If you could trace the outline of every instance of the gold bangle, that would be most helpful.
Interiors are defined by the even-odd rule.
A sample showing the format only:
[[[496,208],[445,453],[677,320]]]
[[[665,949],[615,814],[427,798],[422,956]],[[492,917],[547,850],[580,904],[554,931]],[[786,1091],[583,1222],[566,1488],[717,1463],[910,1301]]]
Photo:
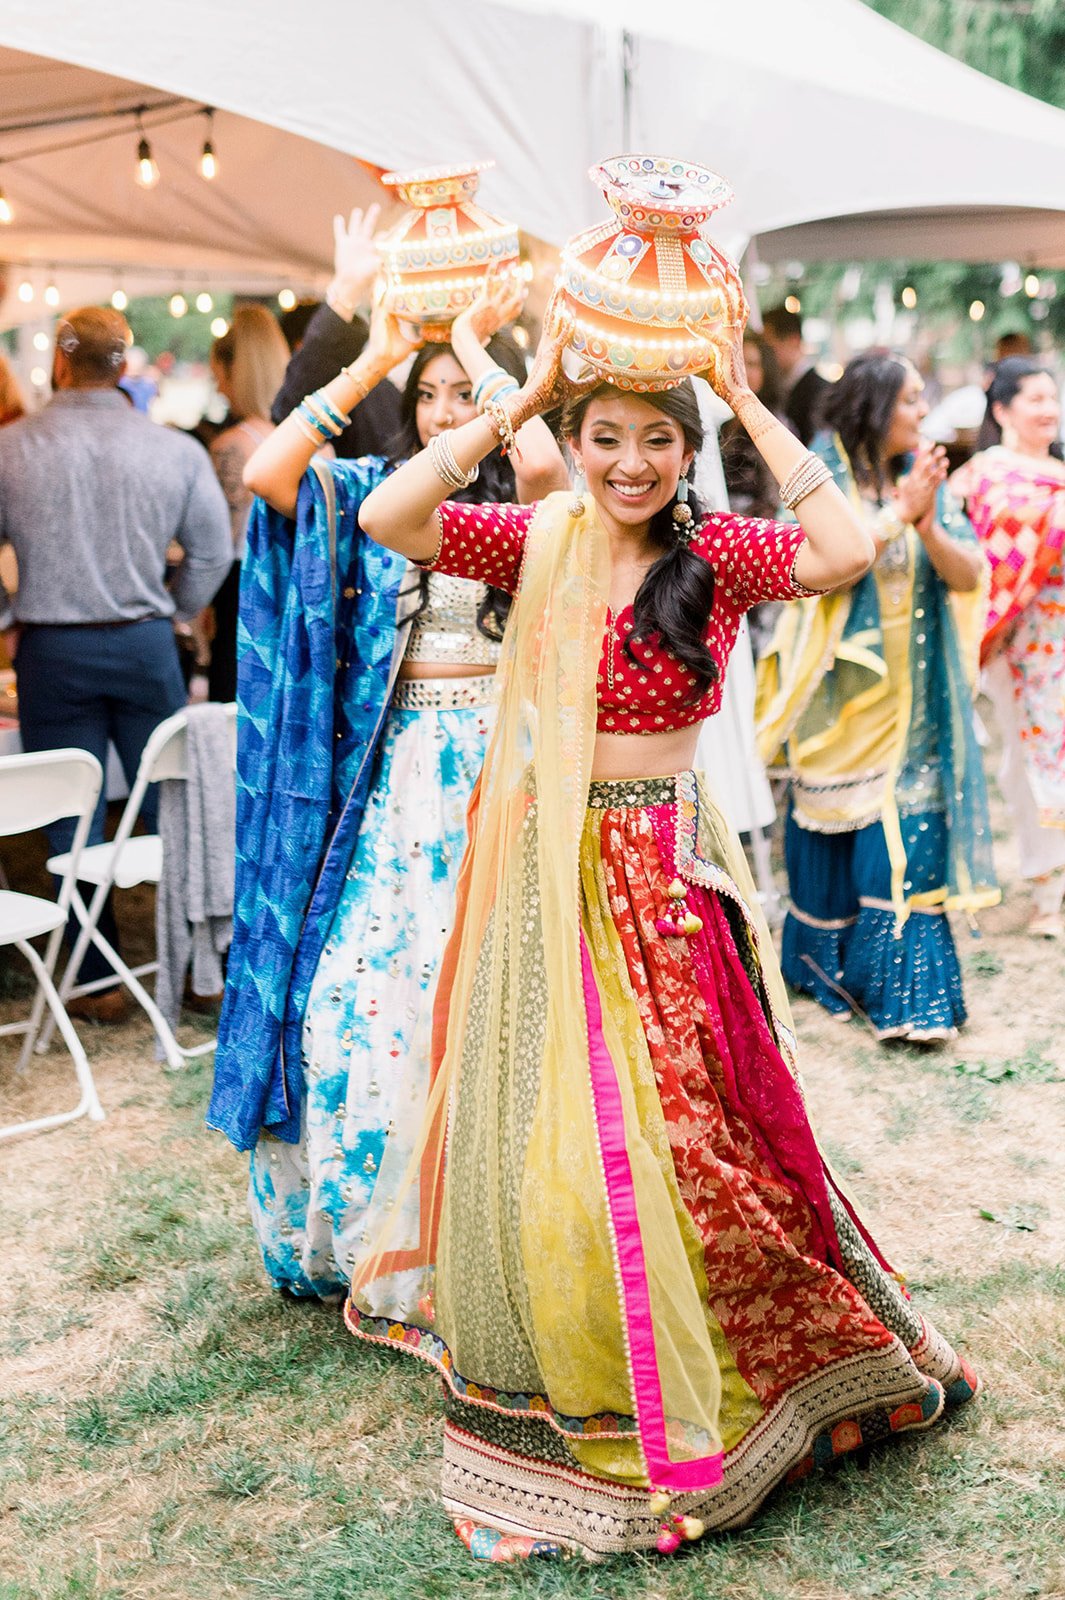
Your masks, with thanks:
[[[368,382],[362,377],[356,374],[350,364],[341,368],[339,376],[346,378],[356,390],[356,398],[347,405],[346,409],[350,411],[364,399],[375,386],[375,382]]]
[[[517,449],[514,428],[506,407],[499,400],[489,399],[484,406],[484,416],[496,434],[502,454],[520,459],[520,453]]]

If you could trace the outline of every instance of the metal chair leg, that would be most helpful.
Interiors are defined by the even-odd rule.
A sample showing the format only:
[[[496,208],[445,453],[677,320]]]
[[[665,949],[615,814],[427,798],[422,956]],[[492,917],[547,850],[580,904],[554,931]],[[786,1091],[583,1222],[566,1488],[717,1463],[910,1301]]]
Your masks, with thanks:
[[[78,1104],[73,1110],[0,1128],[0,1140],[52,1128],[87,1115],[91,1121],[102,1121],[105,1117],[98,1095],[88,1058],[67,1014],[44,961],[29,942],[18,940],[16,946],[26,958],[35,974],[46,1003],[56,1022],[72,1058],[81,1093]]]

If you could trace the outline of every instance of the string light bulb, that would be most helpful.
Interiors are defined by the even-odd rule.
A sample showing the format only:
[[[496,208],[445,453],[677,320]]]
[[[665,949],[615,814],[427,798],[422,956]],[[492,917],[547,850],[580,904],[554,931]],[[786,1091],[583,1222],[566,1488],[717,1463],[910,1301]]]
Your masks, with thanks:
[[[38,331],[33,337],[32,341],[34,349],[42,353],[46,352],[49,348],[51,342],[48,335],[42,331]]]
[[[198,294],[195,302],[196,310],[202,314],[206,314],[212,311],[214,306],[213,297],[205,291]]]
[[[976,298],[970,305],[968,314],[971,321],[975,323],[981,321],[984,317],[986,308],[984,302]]]
[[[43,293],[43,297],[47,305],[52,308],[58,307],[60,300],[60,292],[57,285],[53,282],[49,282],[45,288]]]
[[[119,287],[114,290],[111,296],[110,302],[113,309],[120,312],[124,312],[128,306],[128,296],[124,290]]]
[[[150,144],[147,138],[142,136],[138,144],[136,178],[138,185],[145,189],[151,189],[159,182],[160,172],[152,153]]]
[[[283,288],[278,294],[277,298],[280,308],[285,311],[293,309],[297,303],[297,298],[295,292],[290,288]]]
[[[6,195],[2,186],[0,186],[0,224],[5,225],[11,224],[14,219],[14,211]]]
[[[917,304],[917,290],[911,285],[906,285],[901,292],[901,301],[904,307],[909,310],[915,309]]]
[[[178,319],[186,315],[188,308],[188,304],[184,294],[177,292],[170,297],[168,308],[171,316]]]
[[[213,119],[214,113],[213,108],[206,111],[207,123],[207,132],[199,161],[199,170],[201,175],[205,180],[212,181],[218,176],[219,166],[213,143]]]
[[[33,285],[27,278],[19,284],[17,293],[20,301],[26,304],[31,303],[34,298],[34,290]]]
[[[211,321],[210,328],[211,334],[216,338],[221,338],[229,331],[229,323],[224,317],[218,316]]]
[[[801,311],[801,301],[797,295],[789,294],[786,298],[784,304],[786,310],[794,314],[799,314]]]
[[[1024,290],[1027,297],[1033,299],[1039,296],[1041,286],[1039,276],[1033,272],[1026,275],[1024,282]]]
[[[147,108],[142,106],[136,110],[136,124],[139,136],[135,174],[135,180],[139,186],[145,189],[151,189],[159,182],[160,171],[152,153],[151,146],[143,128],[142,117]]]

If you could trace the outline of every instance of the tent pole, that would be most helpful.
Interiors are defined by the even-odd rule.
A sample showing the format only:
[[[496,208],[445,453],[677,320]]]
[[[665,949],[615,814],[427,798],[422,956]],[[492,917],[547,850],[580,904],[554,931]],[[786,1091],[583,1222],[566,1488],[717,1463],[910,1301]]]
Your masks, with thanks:
[[[621,109],[623,150],[627,153],[632,150],[632,104],[637,56],[637,42],[632,32],[627,29],[622,29],[621,36],[622,101]]]

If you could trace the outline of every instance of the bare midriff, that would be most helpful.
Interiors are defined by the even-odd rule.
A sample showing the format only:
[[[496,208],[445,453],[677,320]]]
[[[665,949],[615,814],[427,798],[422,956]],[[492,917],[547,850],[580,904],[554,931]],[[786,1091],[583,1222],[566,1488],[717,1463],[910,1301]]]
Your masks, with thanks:
[[[693,766],[700,727],[698,723],[692,726],[646,734],[597,733],[594,749],[592,779],[617,779],[668,776],[688,770]]]
[[[420,660],[411,662],[404,660],[399,667],[398,676],[401,679],[435,680],[444,679],[468,678],[494,675],[495,668],[484,664],[462,663],[436,663]]]

